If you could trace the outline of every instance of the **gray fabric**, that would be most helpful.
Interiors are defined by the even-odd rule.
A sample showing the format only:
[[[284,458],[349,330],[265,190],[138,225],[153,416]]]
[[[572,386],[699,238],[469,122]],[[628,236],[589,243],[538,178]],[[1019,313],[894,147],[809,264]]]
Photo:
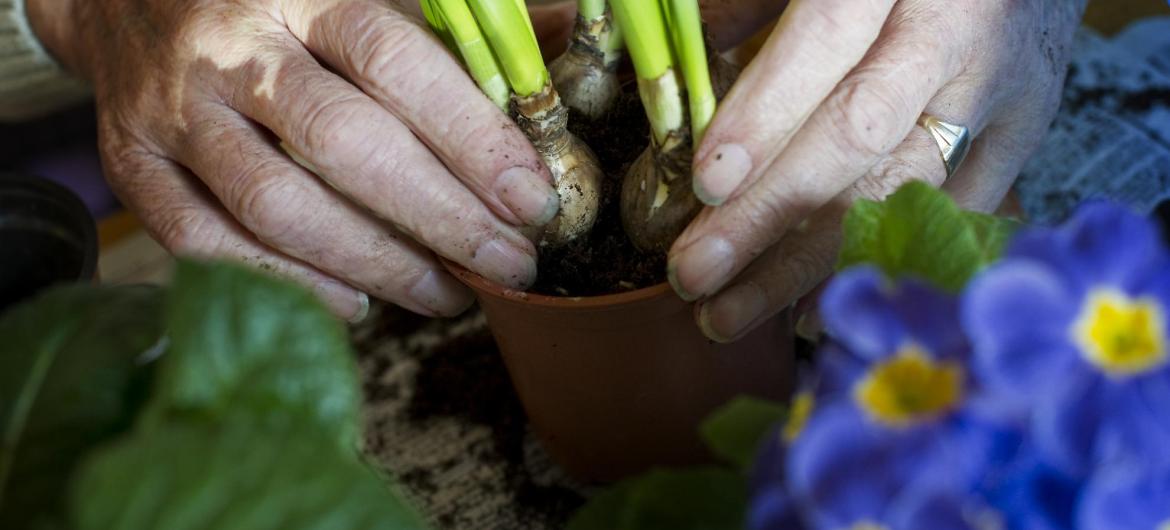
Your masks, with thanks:
[[[83,99],[88,93],[83,83],[68,75],[43,47],[31,29],[25,11],[24,0],[0,0],[0,121],[16,121],[37,117]]]

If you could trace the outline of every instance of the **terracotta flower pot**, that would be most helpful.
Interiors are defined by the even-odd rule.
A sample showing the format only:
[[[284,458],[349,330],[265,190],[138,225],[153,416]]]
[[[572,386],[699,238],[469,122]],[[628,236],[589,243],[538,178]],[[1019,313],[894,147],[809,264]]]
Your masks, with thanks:
[[[693,305],[683,301],[665,284],[627,293],[595,297],[549,297],[510,290],[493,283],[453,263],[444,262],[450,271],[475,291],[534,430],[554,460],[575,477],[587,481],[611,481],[654,467],[701,463],[712,458],[698,436],[698,426],[709,413],[741,393],[780,401],[789,395],[793,378],[793,339],[790,315],[785,311],[737,343],[724,346],[705,339],[693,321]]]

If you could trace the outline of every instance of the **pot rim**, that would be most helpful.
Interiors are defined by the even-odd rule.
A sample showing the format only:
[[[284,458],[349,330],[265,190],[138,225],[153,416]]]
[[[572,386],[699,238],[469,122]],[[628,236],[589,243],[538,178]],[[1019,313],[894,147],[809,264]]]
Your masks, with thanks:
[[[621,306],[635,304],[658,298],[673,293],[673,288],[666,282],[628,292],[594,296],[552,296],[511,289],[491,281],[444,257],[440,257],[441,263],[462,282],[478,292],[499,299],[540,308],[559,309],[583,309]]]
[[[54,212],[38,213],[30,216],[29,212],[19,212],[10,215],[0,210],[0,218],[26,219],[38,215],[56,215],[60,217],[47,221],[54,226],[65,230],[68,234],[77,238],[76,242],[81,255],[81,263],[75,281],[90,281],[96,276],[99,250],[96,223],[86,205],[73,191],[58,183],[46,178],[20,173],[0,171],[0,195],[29,195],[50,202],[58,210]],[[5,230],[4,226],[0,223],[0,230]]]

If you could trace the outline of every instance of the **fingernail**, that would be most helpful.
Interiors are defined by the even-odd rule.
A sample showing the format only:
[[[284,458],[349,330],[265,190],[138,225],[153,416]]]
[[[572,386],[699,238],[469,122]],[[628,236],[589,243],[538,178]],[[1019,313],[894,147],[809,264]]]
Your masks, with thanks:
[[[534,282],[536,277],[536,265],[534,257],[524,252],[512,245],[500,239],[493,239],[482,244],[474,253],[471,260],[471,268],[489,279],[510,287],[520,289],[526,288]]]
[[[430,270],[408,290],[408,296],[417,303],[441,316],[456,316],[469,307],[473,300],[470,292],[451,275],[442,271]]]
[[[810,342],[818,342],[824,329],[824,326],[818,311],[814,308],[798,318],[795,328],[795,331],[798,336]]]
[[[509,209],[524,222],[532,226],[542,226],[552,220],[559,208],[559,196],[551,184],[534,172],[524,167],[513,167],[503,172],[497,179],[495,192]]]
[[[727,281],[727,277],[734,268],[734,249],[730,243],[722,238],[707,236],[688,246],[668,262],[668,279],[676,291],[684,300],[691,301],[715,292]]]
[[[725,202],[744,181],[753,168],[751,156],[742,145],[734,144],[724,144],[715,148],[699,165],[695,170],[694,187],[695,194],[703,203],[713,206],[718,206]]]
[[[704,303],[699,312],[699,325],[704,334],[709,338],[718,342],[725,343],[734,341],[749,331],[751,326],[763,316],[767,310],[767,300],[762,290],[756,284],[748,283],[734,286],[710,301]]]
[[[369,299],[367,295],[339,282],[333,281],[326,281],[317,285],[314,290],[318,297],[338,315],[344,318],[351,323],[359,323],[366,318],[369,312]]]

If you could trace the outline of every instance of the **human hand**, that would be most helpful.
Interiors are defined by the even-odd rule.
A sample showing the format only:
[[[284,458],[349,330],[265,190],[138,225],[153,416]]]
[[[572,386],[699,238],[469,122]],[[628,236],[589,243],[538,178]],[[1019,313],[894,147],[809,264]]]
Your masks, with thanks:
[[[676,290],[687,300],[702,299],[696,316],[705,334],[719,341],[734,340],[815,287],[831,273],[840,240],[840,221],[847,208],[858,198],[882,199],[911,179],[925,180],[948,191],[963,208],[990,211],[1000,203],[1029,155],[1041,141],[1058,108],[1070,43],[1086,1],[1004,0],[792,0],[764,48],[727,96],[695,157],[695,191],[709,206],[675,242],[669,257],[669,276]],[[935,141],[916,122],[923,112],[969,128],[976,141],[964,165],[949,179]]]
[[[524,135],[482,94],[462,68],[422,24],[412,1],[354,0],[28,0],[32,22],[47,47],[69,67],[93,82],[97,103],[101,154],[111,187],[158,241],[175,254],[236,259],[309,285],[341,318],[362,318],[369,303],[365,293],[428,315],[454,315],[471,304],[471,294],[441,267],[432,251],[502,284],[521,289],[536,279],[535,248],[515,227],[542,224],[554,215],[559,202],[548,171]],[[304,157],[320,176],[297,164],[278,147],[282,141]]]

